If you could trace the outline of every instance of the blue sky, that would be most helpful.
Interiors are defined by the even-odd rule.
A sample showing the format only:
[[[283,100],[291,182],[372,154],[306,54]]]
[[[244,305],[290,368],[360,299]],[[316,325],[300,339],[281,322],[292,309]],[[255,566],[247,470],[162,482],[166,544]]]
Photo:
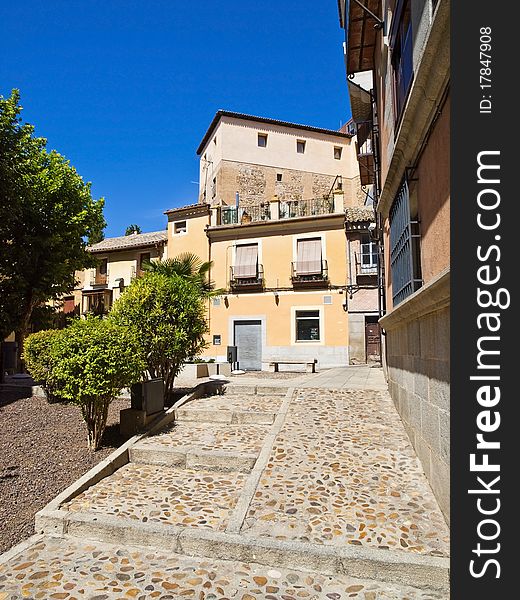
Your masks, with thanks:
[[[91,185],[94,197],[105,196],[106,236],[122,235],[127,224],[138,223],[146,232],[165,228],[165,209],[197,201],[198,163],[196,149],[215,112],[219,108],[335,129],[348,120],[349,110],[336,0],[280,0],[276,2],[186,0],[19,0],[1,3],[0,18],[2,49],[0,60],[0,94],[7,96],[15,86],[21,91],[24,120],[34,124],[38,135],[48,138],[48,146],[64,154]]]

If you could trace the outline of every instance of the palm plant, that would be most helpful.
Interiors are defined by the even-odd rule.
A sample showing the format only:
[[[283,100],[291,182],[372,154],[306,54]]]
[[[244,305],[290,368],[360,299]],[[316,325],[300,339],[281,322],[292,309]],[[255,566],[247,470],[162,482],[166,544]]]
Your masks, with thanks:
[[[215,289],[214,282],[208,278],[209,271],[213,265],[212,261],[203,261],[196,255],[190,252],[185,252],[175,257],[157,261],[148,262],[143,264],[143,270],[162,274],[168,276],[176,275],[190,280],[196,284],[200,288],[202,296],[207,298],[222,295],[226,291],[222,289]]]

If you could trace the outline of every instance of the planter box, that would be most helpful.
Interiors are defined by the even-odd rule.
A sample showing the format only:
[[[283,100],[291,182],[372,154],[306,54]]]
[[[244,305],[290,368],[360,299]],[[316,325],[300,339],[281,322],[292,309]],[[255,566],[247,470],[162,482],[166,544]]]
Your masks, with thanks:
[[[181,370],[177,376],[177,378],[182,379],[193,379],[204,378],[217,373],[217,363],[187,363],[183,365]]]
[[[143,411],[148,415],[154,414],[163,410],[164,408],[164,383],[161,377],[144,382],[131,385],[131,408],[135,410]]]

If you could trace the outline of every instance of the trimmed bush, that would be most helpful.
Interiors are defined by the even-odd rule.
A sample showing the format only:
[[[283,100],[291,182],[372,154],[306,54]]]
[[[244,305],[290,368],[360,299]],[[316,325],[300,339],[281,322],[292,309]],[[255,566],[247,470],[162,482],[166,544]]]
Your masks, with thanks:
[[[136,331],[130,327],[122,327],[111,321],[97,317],[89,317],[84,320],[76,320],[53,339],[51,346],[51,372],[53,384],[57,385],[55,393],[59,398],[79,406],[87,426],[88,447],[92,450],[98,450],[106,425],[109,405],[122,388],[141,380],[143,371],[146,367]]]
[[[52,402],[56,400],[54,393],[54,385],[52,379],[52,343],[61,332],[58,330],[43,330],[32,334],[27,337],[24,344],[23,357],[27,370],[35,381],[41,384],[46,393],[48,401]]]

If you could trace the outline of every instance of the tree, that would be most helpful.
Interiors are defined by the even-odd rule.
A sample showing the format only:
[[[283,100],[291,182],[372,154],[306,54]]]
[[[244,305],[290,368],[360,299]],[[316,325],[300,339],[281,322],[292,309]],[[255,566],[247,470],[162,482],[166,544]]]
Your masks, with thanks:
[[[111,321],[97,316],[74,320],[67,328],[57,332],[51,339],[48,348],[49,355],[46,361],[54,395],[60,399],[78,405],[87,426],[88,448],[95,451],[99,449],[107,421],[109,405],[122,388],[141,380],[143,372],[146,366],[136,331],[133,327],[122,327]],[[40,334],[34,334],[28,338],[32,346],[32,337]]]
[[[0,257],[0,336],[1,340],[13,330],[17,330],[20,348],[27,333],[32,312],[36,306],[73,290],[75,282],[74,272],[95,265],[94,258],[87,251],[87,246],[100,240],[105,223],[103,213],[104,199],[94,200],[91,195],[90,184],[85,182],[65,158],[55,151],[47,151],[45,139],[35,137],[33,125],[22,123],[20,116],[22,109],[19,103],[20,95],[16,89],[9,98],[0,97],[0,246],[2,250]]]
[[[203,261],[196,255],[190,252],[186,252],[175,257],[159,261],[150,262],[143,265],[143,269],[147,271],[163,274],[167,276],[177,275],[190,281],[196,285],[200,290],[202,296],[206,298],[223,294],[225,290],[219,289],[215,289],[214,282],[208,279],[209,272],[213,264],[211,261]]]
[[[131,224],[126,228],[125,232],[125,236],[128,236],[134,234],[139,234],[143,233],[139,225],[135,224]]]
[[[172,391],[174,379],[182,365],[187,359],[200,353],[207,346],[203,336],[207,331],[204,302],[197,283],[188,278],[184,278],[177,274],[166,275],[158,272],[147,272],[144,276],[134,280],[115,303],[109,315],[109,319],[122,326],[131,326],[138,329],[140,343],[146,358],[148,376],[151,378],[160,377],[165,381],[165,396]]]

